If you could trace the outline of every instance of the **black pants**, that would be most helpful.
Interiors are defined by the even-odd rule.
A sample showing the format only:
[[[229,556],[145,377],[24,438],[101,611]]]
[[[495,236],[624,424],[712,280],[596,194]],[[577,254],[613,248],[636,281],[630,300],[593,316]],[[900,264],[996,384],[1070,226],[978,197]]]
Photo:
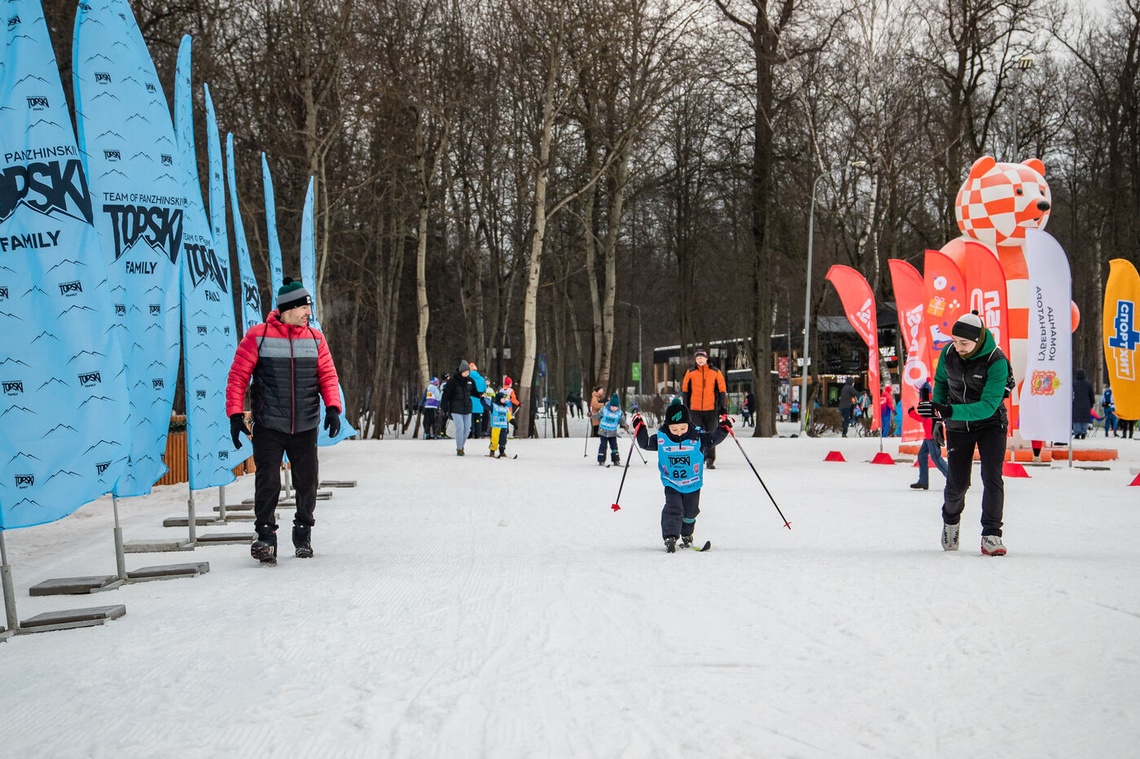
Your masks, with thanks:
[[[314,513],[318,480],[318,429],[293,434],[275,431],[263,426],[255,426],[253,438],[253,456],[256,468],[255,477],[255,526],[277,526],[274,517],[281,491],[280,469],[284,453],[288,455],[292,473],[292,482],[295,490],[296,510],[294,520],[295,525],[311,526],[315,524]]]
[[[983,535],[1001,536],[1004,504],[1004,485],[1002,473],[1007,439],[1005,424],[996,424],[966,431],[946,429],[948,475],[944,492],[943,521],[947,524],[958,524],[965,505],[965,495],[970,486],[972,465],[975,446],[978,450],[983,488],[981,522]]]
[[[715,410],[703,411],[690,410],[691,422],[698,427],[709,433],[715,431],[719,423],[719,416]],[[704,451],[706,463],[715,463],[716,455],[716,446],[710,446]]]
[[[435,431],[437,412],[436,408],[425,407],[424,412],[424,421],[423,425],[425,438],[434,437],[436,433]]]
[[[693,535],[695,528],[695,520],[699,513],[700,489],[687,493],[682,493],[671,487],[665,486],[665,501],[661,518],[662,538]]]
[[[597,457],[599,462],[604,462],[607,447],[609,447],[616,463],[620,461],[616,433],[612,436],[599,435],[599,444]]]

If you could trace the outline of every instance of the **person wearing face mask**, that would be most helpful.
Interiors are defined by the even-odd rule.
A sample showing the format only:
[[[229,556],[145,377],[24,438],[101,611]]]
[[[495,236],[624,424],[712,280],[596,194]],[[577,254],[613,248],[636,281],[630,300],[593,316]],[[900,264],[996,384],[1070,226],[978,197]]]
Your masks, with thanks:
[[[1002,539],[1004,500],[1003,466],[1006,448],[1008,416],[1003,400],[1007,397],[1012,376],[1009,362],[975,310],[958,318],[952,329],[952,342],[943,349],[936,372],[932,400],[919,403],[916,409],[919,416],[944,420],[947,449],[947,480],[944,492],[942,546],[945,551],[957,551],[959,543],[960,522],[970,484],[974,451],[978,451],[983,488],[981,553],[988,556],[999,556],[1007,554]]]

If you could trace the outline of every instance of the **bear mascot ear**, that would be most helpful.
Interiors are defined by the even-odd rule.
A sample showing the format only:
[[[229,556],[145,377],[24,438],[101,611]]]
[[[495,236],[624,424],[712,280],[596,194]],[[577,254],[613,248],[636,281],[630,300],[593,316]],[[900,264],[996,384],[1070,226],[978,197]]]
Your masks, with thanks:
[[[1040,159],[1034,158],[1023,162],[1024,165],[1034,170],[1043,177],[1045,176],[1046,172],[1044,163]]]
[[[967,181],[977,179],[989,173],[996,165],[995,159],[991,156],[983,156],[975,161],[970,170]]]

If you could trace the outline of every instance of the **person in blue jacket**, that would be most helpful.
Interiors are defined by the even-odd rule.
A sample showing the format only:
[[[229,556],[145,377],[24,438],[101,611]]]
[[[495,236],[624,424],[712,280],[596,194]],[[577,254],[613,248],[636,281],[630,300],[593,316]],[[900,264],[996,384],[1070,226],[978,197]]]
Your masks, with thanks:
[[[722,415],[716,430],[706,431],[691,425],[688,410],[679,398],[675,398],[665,412],[661,428],[655,435],[649,435],[641,415],[636,413],[632,420],[637,443],[642,449],[657,452],[659,473],[664,488],[665,500],[661,519],[662,535],[667,552],[674,553],[679,538],[684,549],[692,546],[696,518],[699,513],[699,501],[705,467],[705,453],[725,439],[732,425],[730,416]]]
[[[609,400],[608,404],[599,409],[591,418],[598,423],[599,446],[597,457],[599,466],[605,464],[607,445],[611,449],[612,463],[616,465],[621,463],[617,442],[618,427],[630,431],[624,412],[621,407],[619,395],[615,392]]]
[[[498,451],[498,459],[506,456],[505,450],[507,442],[508,426],[513,416],[512,407],[508,393],[509,388],[504,388],[494,395],[489,413],[491,431],[488,457],[495,458]]]

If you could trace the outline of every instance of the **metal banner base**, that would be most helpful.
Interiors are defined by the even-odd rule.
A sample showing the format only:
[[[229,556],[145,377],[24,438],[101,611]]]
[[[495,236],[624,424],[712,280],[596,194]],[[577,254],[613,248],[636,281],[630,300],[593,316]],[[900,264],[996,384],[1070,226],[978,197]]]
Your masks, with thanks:
[[[115,589],[122,585],[123,581],[116,575],[77,577],[49,579],[29,588],[29,596],[72,595],[79,595]]]
[[[252,531],[248,533],[227,533],[199,534],[197,538],[197,545],[203,545],[228,544],[249,544],[255,539],[255,535]]]
[[[208,562],[193,562],[180,564],[161,565],[142,568],[128,572],[128,582],[134,583],[148,581],[174,579],[185,577],[192,577],[207,573],[210,568]]]
[[[22,621],[18,633],[23,634],[103,625],[107,621],[119,618],[125,615],[126,611],[125,605],[111,605],[84,609],[69,610],[43,613]]]
[[[139,553],[185,551],[193,551],[195,545],[185,540],[136,540],[125,543],[123,550],[126,553]]]

